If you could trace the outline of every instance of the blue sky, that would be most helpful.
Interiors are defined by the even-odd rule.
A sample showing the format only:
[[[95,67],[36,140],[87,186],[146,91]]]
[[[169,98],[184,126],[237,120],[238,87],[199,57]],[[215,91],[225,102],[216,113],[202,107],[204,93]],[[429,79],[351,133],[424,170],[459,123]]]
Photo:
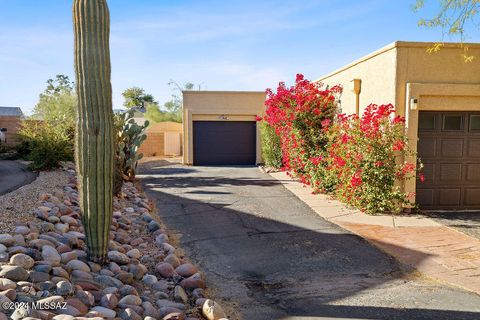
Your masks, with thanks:
[[[120,92],[131,86],[142,86],[161,103],[169,99],[172,91],[167,84],[171,78],[179,83],[192,82],[208,90],[263,90],[268,87],[275,87],[279,81],[291,82],[297,73],[303,73],[308,78],[314,79],[387,44],[396,40],[423,41],[439,41],[442,36],[440,30],[426,30],[417,27],[417,20],[433,12],[431,7],[419,13],[412,13],[411,6],[414,0],[316,0],[289,1],[275,0],[210,1],[154,0],[110,0],[111,22],[111,52],[114,107],[120,107],[123,101]],[[0,0],[0,106],[21,106],[26,113],[31,111],[45,87],[45,81],[57,74],[66,74],[74,80],[71,0]],[[476,31],[467,41],[476,42],[480,40]]]

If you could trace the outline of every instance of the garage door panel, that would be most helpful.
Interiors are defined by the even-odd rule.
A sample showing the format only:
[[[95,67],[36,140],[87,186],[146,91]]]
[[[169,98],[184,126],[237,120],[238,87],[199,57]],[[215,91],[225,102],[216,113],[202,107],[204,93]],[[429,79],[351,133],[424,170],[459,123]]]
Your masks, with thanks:
[[[253,121],[193,121],[193,160],[195,165],[254,165],[256,161],[256,123]]]
[[[467,164],[466,165],[466,180],[469,182],[476,182],[480,183],[480,163],[469,163]]]
[[[458,163],[448,163],[446,164],[440,164],[440,175],[439,182],[442,183],[444,182],[457,183],[461,182],[462,178],[462,164]]]
[[[436,156],[437,144],[436,138],[426,138],[419,141],[418,151],[419,149],[419,157],[421,158],[434,157]]]
[[[465,200],[465,204],[468,206],[479,206],[480,204],[480,188],[465,188],[465,197],[464,195]]]
[[[462,138],[460,139],[442,139],[441,142],[441,150],[440,155],[443,157],[453,157],[458,158],[458,157],[463,155],[464,139]]]
[[[459,206],[461,201],[461,189],[459,188],[450,188],[446,189],[439,189],[438,192],[438,202],[440,205],[449,206]]]
[[[468,149],[467,156],[470,157],[476,157],[480,158],[480,139],[469,139],[468,145]]]
[[[434,189],[418,189],[416,195],[417,202],[421,203],[424,206],[433,206],[434,204]]]
[[[423,173],[425,178],[425,181],[421,184],[424,185],[428,185],[433,183],[435,179],[436,168],[436,164],[434,163],[424,163]]]

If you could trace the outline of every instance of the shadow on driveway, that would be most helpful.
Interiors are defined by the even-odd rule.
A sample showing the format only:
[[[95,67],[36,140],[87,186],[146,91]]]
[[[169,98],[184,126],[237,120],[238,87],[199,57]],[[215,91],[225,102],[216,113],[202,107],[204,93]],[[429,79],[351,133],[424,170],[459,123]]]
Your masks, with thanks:
[[[191,259],[200,266],[207,276],[207,283],[214,288],[223,303],[238,311],[240,315],[228,314],[233,318],[253,320],[288,319],[480,319],[480,297],[472,293],[414,277],[414,272],[400,265],[393,259],[372,246],[363,239],[325,221],[276,181],[255,168],[193,167],[174,166],[141,168],[138,176],[150,198],[154,199],[160,216],[168,228],[179,235],[181,244]]]

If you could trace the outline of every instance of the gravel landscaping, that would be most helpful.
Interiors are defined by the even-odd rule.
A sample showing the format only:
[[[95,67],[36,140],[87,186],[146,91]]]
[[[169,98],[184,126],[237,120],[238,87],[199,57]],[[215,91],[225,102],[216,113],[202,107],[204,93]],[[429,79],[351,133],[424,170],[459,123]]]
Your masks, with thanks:
[[[65,170],[59,169],[60,170],[40,172],[38,177],[31,183],[2,196],[0,196],[0,233],[11,232],[14,230],[16,224],[21,223],[26,223],[32,220],[32,211],[39,200],[40,195],[46,193],[55,195],[63,193],[63,186],[68,183],[68,174]]]
[[[31,186],[30,192],[20,189],[8,198],[11,202],[9,212],[21,212],[22,219],[13,219],[15,214],[9,214],[11,226],[1,230],[14,231],[0,234],[0,319],[83,319],[87,318],[104,319],[167,319],[171,320],[198,319],[227,319],[225,313],[217,303],[205,297],[204,291],[206,286],[202,273],[184,257],[182,251],[175,248],[166,231],[151,213],[153,208],[144,194],[133,183],[125,183],[120,196],[114,199],[114,215],[111,230],[108,256],[110,263],[103,266],[88,261],[84,242],[85,238],[81,224],[74,170],[42,173]],[[23,201],[38,201],[33,210],[27,206],[32,203],[19,204]],[[57,189],[63,183],[63,189]]]

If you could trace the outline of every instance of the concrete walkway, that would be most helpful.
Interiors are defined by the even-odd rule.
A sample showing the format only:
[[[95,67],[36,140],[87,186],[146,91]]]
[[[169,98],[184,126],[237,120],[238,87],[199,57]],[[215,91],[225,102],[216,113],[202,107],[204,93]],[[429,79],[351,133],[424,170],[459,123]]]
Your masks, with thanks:
[[[471,291],[480,294],[480,241],[474,238],[442,225],[431,219],[415,216],[367,215],[357,210],[348,208],[343,204],[323,194],[312,194],[311,188],[293,180],[284,172],[269,173],[311,208],[320,216],[366,239],[371,243],[400,261],[415,268],[427,276]]]

